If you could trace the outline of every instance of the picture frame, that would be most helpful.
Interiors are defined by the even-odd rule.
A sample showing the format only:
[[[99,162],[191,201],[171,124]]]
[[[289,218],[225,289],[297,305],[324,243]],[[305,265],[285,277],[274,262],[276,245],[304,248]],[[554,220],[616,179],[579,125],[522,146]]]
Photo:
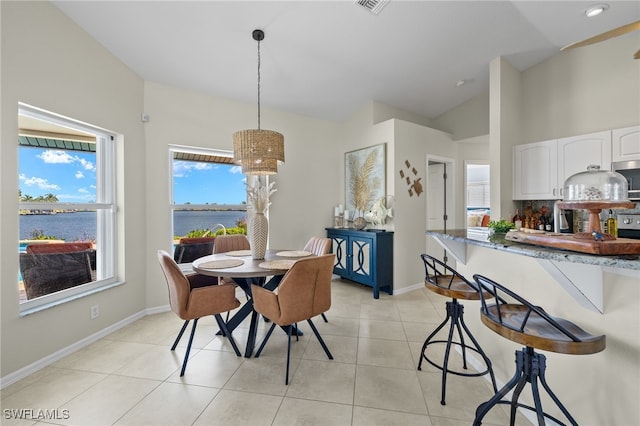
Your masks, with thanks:
[[[373,203],[381,198],[386,196],[386,142],[368,147],[348,152],[345,153],[345,208],[351,212],[355,212],[354,217],[363,216],[365,212],[369,211]]]

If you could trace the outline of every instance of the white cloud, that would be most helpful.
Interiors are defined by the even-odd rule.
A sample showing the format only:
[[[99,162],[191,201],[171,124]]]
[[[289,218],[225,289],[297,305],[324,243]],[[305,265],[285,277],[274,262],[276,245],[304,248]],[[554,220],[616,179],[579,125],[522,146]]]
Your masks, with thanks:
[[[242,169],[241,166],[234,166],[229,169],[229,172],[233,174],[238,173],[242,173]]]
[[[58,190],[61,188],[56,184],[49,183],[47,179],[40,178],[36,177],[32,177],[28,178],[22,173],[19,178],[23,181],[25,185],[30,186],[36,186],[40,189],[45,190]]]
[[[70,155],[67,151],[59,150],[46,150],[41,154],[36,157],[41,159],[47,164],[65,164],[80,163],[85,170],[91,171],[95,171],[95,165],[91,162],[85,159],[78,156],[74,156]]]
[[[208,170],[212,168],[211,164],[201,162],[181,161],[175,161],[173,165],[173,176],[177,178],[185,177],[189,175],[191,171],[196,170]]]
[[[75,176],[77,179],[81,179],[84,178],[84,175],[82,171],[77,171],[75,175]]]
[[[80,188],[79,190],[78,188],[78,192],[85,194],[89,193],[89,191],[88,190],[84,188]]]

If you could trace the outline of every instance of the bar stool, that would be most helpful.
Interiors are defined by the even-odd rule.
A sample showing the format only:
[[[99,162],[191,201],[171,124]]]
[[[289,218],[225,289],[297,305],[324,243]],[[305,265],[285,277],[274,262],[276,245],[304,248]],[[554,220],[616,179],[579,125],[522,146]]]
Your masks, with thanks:
[[[501,285],[483,276],[476,274],[474,280],[482,290],[481,294],[490,293],[497,304],[488,305],[484,297],[481,298],[481,320],[489,328],[498,334],[512,341],[525,345],[523,349],[516,352],[516,371],[512,379],[489,400],[477,407],[474,425],[480,425],[483,417],[497,404],[507,404],[511,406],[510,415],[510,426],[514,425],[516,411],[518,407],[536,412],[537,420],[540,426],[544,426],[546,417],[563,426],[561,421],[548,414],[544,413],[541,405],[538,381],[572,425],[577,425],[577,423],[550,388],[545,380],[546,357],[534,349],[574,355],[592,354],[605,350],[605,335],[596,336],[589,334],[576,325],[567,320],[550,316],[541,308],[533,305],[520,296]],[[532,395],[535,408],[518,402],[519,395],[528,381],[531,385]],[[513,394],[510,401],[502,399],[513,389]],[[506,297],[515,302],[505,302]]]
[[[446,302],[446,319],[428,336],[423,345],[417,370],[421,370],[423,359],[442,371],[441,405],[445,405],[446,384],[447,374],[471,377],[482,376],[489,373],[494,391],[497,392],[497,388],[495,378],[490,361],[466,325],[463,318],[464,306],[458,302],[458,299],[471,300],[479,300],[480,296],[475,284],[470,282],[454,269],[435,258],[423,253],[421,257],[424,263],[425,271],[425,284],[426,288],[438,294],[453,299]],[[470,350],[479,354],[482,358],[487,368],[481,372],[453,371],[449,369],[449,356],[452,345],[460,346],[463,360],[463,369],[467,370],[466,351]],[[444,359],[441,365],[428,358],[426,351],[428,346],[437,343],[446,343]],[[447,323],[450,323],[448,336],[447,340],[431,340]],[[464,334],[468,336],[473,346],[466,344]],[[457,328],[459,341],[454,341],[453,336]],[[483,297],[490,298],[488,293]]]

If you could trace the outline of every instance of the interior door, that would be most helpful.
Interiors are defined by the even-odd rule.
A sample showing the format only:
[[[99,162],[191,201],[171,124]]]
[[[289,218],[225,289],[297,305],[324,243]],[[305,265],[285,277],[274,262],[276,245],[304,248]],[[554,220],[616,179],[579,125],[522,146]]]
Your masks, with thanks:
[[[430,160],[428,163],[426,201],[427,221],[427,229],[432,230],[441,230],[452,229],[453,225],[453,189],[451,175],[452,177],[453,164],[445,161],[438,161]],[[430,255],[450,265],[453,260],[450,256],[446,256],[445,249],[431,237],[427,237],[426,242],[426,252]]]

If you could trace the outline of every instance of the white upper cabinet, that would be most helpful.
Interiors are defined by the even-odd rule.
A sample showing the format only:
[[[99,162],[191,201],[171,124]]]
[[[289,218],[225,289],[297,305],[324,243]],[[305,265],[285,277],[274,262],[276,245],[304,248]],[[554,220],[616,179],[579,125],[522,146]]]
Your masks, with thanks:
[[[518,200],[543,200],[562,199],[564,181],[573,174],[585,171],[590,164],[597,164],[604,170],[610,170],[612,158],[611,130],[597,133],[514,146],[514,182],[513,199]]]
[[[612,130],[612,162],[634,160],[640,160],[640,126],[630,127]]]
[[[558,190],[557,183],[558,179],[557,158],[557,140],[547,141],[514,146],[514,191],[513,195],[515,200],[538,200],[555,199],[558,195]]]
[[[592,164],[600,166],[601,170],[611,170],[611,131],[605,131],[596,133],[572,137],[563,138],[558,140],[558,185],[560,198],[564,197],[563,191],[564,181],[569,177],[577,173],[587,171],[587,167]]]

